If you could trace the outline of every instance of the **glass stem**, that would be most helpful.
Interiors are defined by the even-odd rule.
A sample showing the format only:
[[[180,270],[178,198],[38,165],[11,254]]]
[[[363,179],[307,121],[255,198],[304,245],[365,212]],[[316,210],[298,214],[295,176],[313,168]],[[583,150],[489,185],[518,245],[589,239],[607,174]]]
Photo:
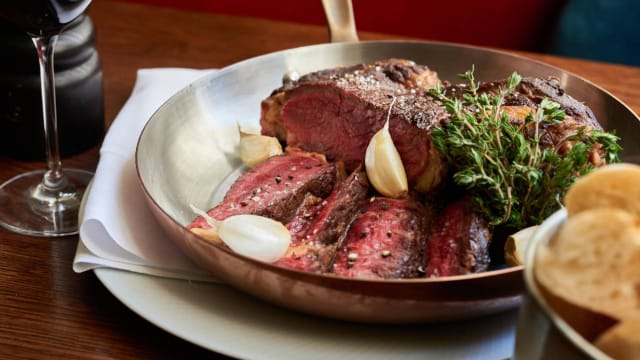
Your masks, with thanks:
[[[46,158],[47,164],[47,171],[44,176],[43,183],[45,189],[52,191],[59,191],[65,188],[67,184],[67,180],[63,173],[60,156],[57,120],[54,68],[54,48],[58,35],[34,37],[32,39],[38,54],[40,73],[42,106],[44,126]]]

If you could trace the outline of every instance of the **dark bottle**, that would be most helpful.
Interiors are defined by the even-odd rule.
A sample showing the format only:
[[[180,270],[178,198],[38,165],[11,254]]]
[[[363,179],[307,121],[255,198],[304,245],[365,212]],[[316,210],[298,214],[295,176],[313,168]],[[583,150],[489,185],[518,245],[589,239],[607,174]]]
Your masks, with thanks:
[[[82,15],[66,27],[59,37],[55,47],[54,59],[57,105],[58,130],[61,156],[68,156],[87,150],[101,141],[104,134],[104,111],[103,86],[101,64],[95,46],[95,30],[90,18],[86,15]],[[44,131],[43,123],[38,60],[35,48],[30,38],[25,31],[28,24],[21,24],[22,30],[0,16],[0,41],[5,49],[0,57],[0,155],[23,160],[40,160],[45,158]],[[51,24],[52,32],[59,25]]]

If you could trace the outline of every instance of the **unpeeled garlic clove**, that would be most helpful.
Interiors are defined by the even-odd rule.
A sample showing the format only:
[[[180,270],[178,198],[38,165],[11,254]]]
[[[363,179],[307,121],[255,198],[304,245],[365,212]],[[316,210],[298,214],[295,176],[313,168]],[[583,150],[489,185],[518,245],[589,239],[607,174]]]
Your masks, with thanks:
[[[251,168],[272,156],[282,154],[283,150],[281,145],[277,138],[268,136],[246,133],[240,130],[239,153],[241,160],[247,166]]]
[[[505,263],[509,266],[515,266],[524,265],[524,251],[530,238],[533,236],[538,226],[530,226],[519,231],[509,236],[506,240],[504,248],[504,253]]]
[[[217,231],[215,229],[211,228],[192,228],[191,231],[192,232],[201,237],[212,242],[213,243],[218,245],[223,244],[223,242],[218,235]]]
[[[375,189],[382,195],[395,198],[402,196],[408,192],[408,184],[405,169],[397,149],[394,144],[389,131],[389,119],[387,119],[383,128],[376,133],[370,141],[365,154],[365,166],[368,178]]]

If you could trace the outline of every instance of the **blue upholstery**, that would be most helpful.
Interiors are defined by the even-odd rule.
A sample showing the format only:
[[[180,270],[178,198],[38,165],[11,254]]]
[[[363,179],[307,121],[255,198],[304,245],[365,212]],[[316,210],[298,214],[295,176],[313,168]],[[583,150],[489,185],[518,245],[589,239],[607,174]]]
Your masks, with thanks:
[[[569,0],[561,16],[551,45],[550,52],[561,55],[640,66],[640,0]]]

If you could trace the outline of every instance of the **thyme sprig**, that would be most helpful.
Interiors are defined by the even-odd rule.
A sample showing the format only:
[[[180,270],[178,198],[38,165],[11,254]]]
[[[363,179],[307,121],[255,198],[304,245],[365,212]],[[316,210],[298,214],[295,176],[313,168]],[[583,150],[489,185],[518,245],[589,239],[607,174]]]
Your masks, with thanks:
[[[576,178],[593,170],[595,166],[590,160],[590,153],[599,147],[603,153],[606,163],[618,162],[619,138],[612,133],[583,128],[563,139],[571,144],[571,149],[560,153],[560,147],[544,146],[541,141],[543,129],[549,124],[561,122],[565,119],[565,114],[558,103],[545,99],[522,121],[511,122],[502,107],[507,97],[514,92],[521,80],[520,75],[515,72],[509,76],[504,87],[494,94],[478,91],[479,86],[474,77],[474,67],[460,76],[468,82],[461,99],[447,97],[442,87],[431,89],[431,95],[442,102],[450,115],[449,122],[433,129],[433,144],[444,157],[450,169],[454,183],[468,190],[476,208],[491,224],[519,228],[537,224],[559,208],[559,201]]]

